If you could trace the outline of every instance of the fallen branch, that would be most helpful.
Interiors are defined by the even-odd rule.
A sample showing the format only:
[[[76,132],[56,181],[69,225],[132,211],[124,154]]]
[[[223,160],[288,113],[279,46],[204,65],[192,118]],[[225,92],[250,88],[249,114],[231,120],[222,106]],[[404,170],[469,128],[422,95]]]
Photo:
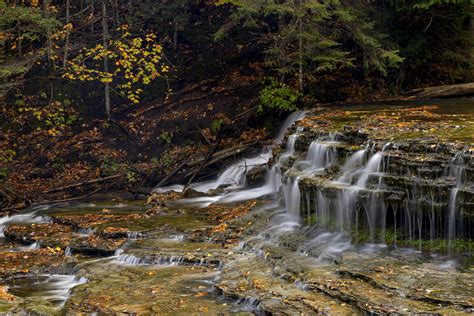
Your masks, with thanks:
[[[193,173],[191,177],[190,177],[186,186],[185,189],[186,190],[190,184],[191,184],[197,175],[211,159],[212,157],[215,153],[221,142],[222,138],[222,134],[223,133],[219,132],[216,143],[213,149],[206,158],[203,162]]]
[[[226,159],[243,153],[259,143],[259,141],[258,141],[240,146],[236,146],[231,148],[233,150],[227,150],[221,151],[214,155],[214,159],[210,160],[203,164],[201,170],[207,167],[217,163]],[[194,170],[184,176],[183,178],[185,179],[191,176],[194,172]]]
[[[110,180],[119,178],[124,176],[124,174],[120,174],[116,175],[103,178],[95,179],[78,183],[73,184],[66,186],[61,187],[42,192],[43,194],[47,194],[57,192],[68,190],[70,189],[88,185],[93,184],[95,184],[103,182]]]
[[[188,162],[186,161],[181,164],[165,177],[159,182],[157,186],[159,187],[167,183],[171,177],[172,177],[188,164]]]
[[[112,187],[118,183],[120,181],[116,181],[107,186],[99,188],[85,195],[78,197],[64,198],[66,199],[50,200],[37,202],[29,204],[23,203],[22,205],[18,205],[7,208],[0,210],[2,214],[3,213],[11,211],[24,209],[29,207],[33,207],[43,205],[49,205],[68,202],[80,200],[91,196],[103,190],[106,190]]]

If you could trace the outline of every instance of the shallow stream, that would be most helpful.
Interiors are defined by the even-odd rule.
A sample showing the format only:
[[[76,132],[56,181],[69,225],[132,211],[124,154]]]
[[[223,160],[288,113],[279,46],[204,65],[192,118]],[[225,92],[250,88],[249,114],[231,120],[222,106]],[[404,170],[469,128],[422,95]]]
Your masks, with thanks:
[[[474,312],[473,218],[474,214],[473,103],[470,99],[418,104],[375,105],[369,109],[356,106],[337,109],[320,109],[293,113],[282,126],[273,147],[265,148],[260,155],[233,162],[216,180],[192,184],[192,196],[182,194],[183,186],[159,188],[149,200],[133,200],[121,191],[95,196],[79,203],[44,206],[0,219],[0,275],[3,285],[0,289],[0,312],[48,314],[74,313],[135,314],[263,314],[267,313],[312,314],[416,313],[431,314],[465,314]]]

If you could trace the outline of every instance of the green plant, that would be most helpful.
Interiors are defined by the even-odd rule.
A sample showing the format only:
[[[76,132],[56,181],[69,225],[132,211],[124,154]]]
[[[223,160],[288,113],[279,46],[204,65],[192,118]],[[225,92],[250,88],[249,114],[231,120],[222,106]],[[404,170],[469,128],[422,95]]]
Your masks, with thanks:
[[[57,161],[52,164],[52,168],[56,170],[57,171],[61,172],[65,170],[65,166],[66,167],[64,162],[62,161]]]
[[[102,162],[100,169],[103,176],[109,176],[114,175],[118,173],[122,170],[124,169],[124,164],[121,163],[109,158],[110,157],[105,157],[103,161]]]
[[[0,150],[0,162],[4,163],[8,163],[13,161],[14,157],[18,154],[13,150],[9,149],[4,149],[6,150]]]
[[[166,143],[166,144],[170,144],[172,141],[174,135],[173,132],[168,131],[164,131],[159,135],[159,139]]]
[[[130,170],[126,173],[126,176],[127,182],[132,183],[136,182],[137,181],[136,174],[134,171]]]
[[[211,129],[213,133],[217,134],[221,129],[224,124],[224,120],[219,118],[220,119],[214,119],[211,124]]]
[[[271,78],[269,84],[264,87],[260,92],[260,105],[258,111],[261,112],[266,108],[283,110],[284,111],[293,111],[297,109],[297,103],[301,95],[299,92],[285,84]]]
[[[8,175],[8,170],[4,168],[0,169],[0,181],[2,181],[6,179]]]

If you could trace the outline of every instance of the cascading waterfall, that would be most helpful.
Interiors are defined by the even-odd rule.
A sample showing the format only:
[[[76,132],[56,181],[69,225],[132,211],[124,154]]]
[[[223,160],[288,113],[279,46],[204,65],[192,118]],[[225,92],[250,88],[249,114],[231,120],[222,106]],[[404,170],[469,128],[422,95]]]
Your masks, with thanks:
[[[431,243],[443,237],[453,241],[461,233],[463,225],[463,215],[459,205],[459,197],[463,192],[466,179],[465,171],[466,165],[461,152],[445,168],[445,175],[434,175],[442,181],[452,179],[453,184],[447,200],[443,198],[445,191],[428,180],[423,174],[435,171],[419,167],[420,163],[408,163],[411,153],[405,149],[399,149],[400,144],[390,143],[382,144],[370,140],[358,145],[359,149],[347,142],[348,136],[344,132],[336,133],[318,132],[312,142],[306,143],[309,130],[302,126],[294,127],[291,133],[286,132],[296,121],[304,117],[304,112],[297,112],[288,118],[276,139],[276,143],[281,143],[288,133],[285,150],[277,156],[267,172],[265,185],[255,188],[245,188],[245,177],[248,167],[256,163],[268,162],[271,155],[271,148],[266,148],[260,157],[243,159],[226,169],[216,181],[193,184],[193,188],[203,192],[210,188],[215,188],[223,184],[230,185],[222,194],[187,200],[201,206],[206,206],[213,203],[232,203],[272,195],[284,206],[293,223],[301,223],[315,228],[311,230],[319,240],[331,240],[318,235],[326,232],[337,233],[336,239],[345,238],[355,243],[388,243],[392,245],[417,246],[421,249],[422,244],[427,238]],[[306,153],[302,151],[304,144],[308,144]]]
[[[448,177],[454,179],[454,186],[451,190],[449,200],[448,224],[448,228],[449,250],[451,251],[452,246],[452,242],[456,239],[456,231],[461,232],[463,228],[462,225],[463,220],[462,217],[462,208],[459,209],[460,213],[461,214],[457,214],[458,210],[457,203],[458,195],[461,188],[463,187],[466,176],[465,171],[465,165],[463,159],[463,152],[460,152],[452,159],[447,167],[446,173]]]
[[[337,152],[333,146],[338,143],[335,140],[337,135],[333,134],[329,134],[328,139],[325,137],[320,138],[312,142],[309,147],[306,159],[311,166],[311,169],[316,168],[316,169],[325,168],[333,164],[337,164]]]
[[[228,168],[214,181],[208,181],[196,183],[189,186],[194,190],[205,193],[212,189],[216,189],[225,184],[224,193],[216,196],[191,199],[186,200],[187,203],[193,203],[197,206],[205,207],[213,203],[231,203],[256,198],[276,192],[281,184],[281,178],[276,174],[280,171],[273,167],[268,174],[265,185],[259,188],[252,189],[244,189],[245,181],[246,175],[254,166],[268,163],[272,155],[272,145],[262,150],[262,153],[255,157],[243,159],[235,163]],[[281,143],[284,138],[287,131],[295,122],[305,117],[306,111],[296,111],[289,116],[283,124],[275,140],[275,144]],[[280,156],[279,163],[286,158],[291,156],[295,150],[295,144],[298,136],[298,132],[288,137],[287,147],[287,151]],[[185,187],[181,185],[175,185],[167,187],[157,188],[154,191],[158,193],[169,191],[182,191]],[[245,190],[236,191],[236,189],[243,189]]]

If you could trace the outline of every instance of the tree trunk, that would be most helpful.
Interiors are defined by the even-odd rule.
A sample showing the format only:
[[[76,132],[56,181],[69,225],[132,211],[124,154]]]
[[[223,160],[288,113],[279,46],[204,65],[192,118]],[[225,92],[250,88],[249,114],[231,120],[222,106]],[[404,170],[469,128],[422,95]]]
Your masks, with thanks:
[[[178,44],[178,31],[179,25],[177,21],[177,19],[175,16],[174,21],[174,27],[173,42],[173,46],[176,51]]]
[[[298,23],[299,31],[299,63],[298,61],[299,67],[298,73],[299,89],[301,93],[302,93],[304,89],[304,83],[303,64],[303,47],[302,28],[302,22],[301,17]]]
[[[69,25],[70,21],[70,0],[66,0],[66,36],[64,50],[63,64],[63,68],[65,68],[67,67],[68,57],[68,51],[70,39],[70,29]]]
[[[118,0],[115,0],[115,19],[116,25],[120,25],[120,16]]]
[[[20,31],[18,31],[18,38],[17,45],[18,55],[20,59],[23,55],[22,46],[22,35]]]
[[[95,0],[92,0],[91,3],[91,20],[92,18],[91,27],[91,34],[95,33],[94,32],[94,23],[95,7]]]
[[[103,44],[104,50],[108,50],[109,33],[108,32],[108,19],[107,4],[107,0],[102,0],[102,14]],[[104,85],[105,107],[108,120],[111,120],[111,112],[110,89],[110,85],[107,81]],[[107,53],[104,59],[104,72],[107,73],[109,72],[108,58]]]

